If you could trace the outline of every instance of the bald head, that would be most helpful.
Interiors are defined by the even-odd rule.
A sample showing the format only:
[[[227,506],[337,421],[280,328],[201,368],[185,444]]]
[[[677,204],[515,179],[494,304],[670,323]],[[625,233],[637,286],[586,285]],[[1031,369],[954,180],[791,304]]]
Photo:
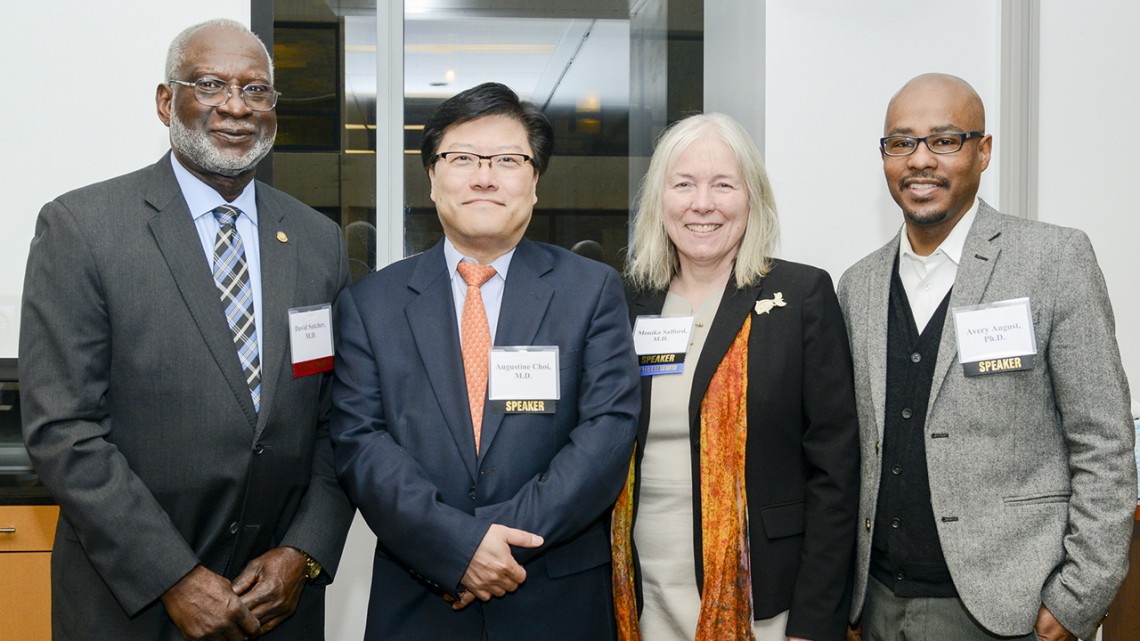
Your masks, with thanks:
[[[907,132],[891,132],[892,113],[899,109],[911,109],[918,105],[931,104],[959,113],[964,120],[959,125],[968,130],[985,131],[985,115],[984,106],[978,94],[968,82],[956,76],[939,73],[928,73],[917,76],[906,83],[892,98],[888,106],[884,128],[886,134]]]
[[[992,148],[992,137],[985,133],[984,107],[976,91],[962,79],[951,75],[932,73],[913,78],[894,95],[888,106],[884,128],[885,136],[910,137],[909,146],[902,148],[904,153],[888,154],[885,144],[881,149],[886,180],[892,196],[902,209],[912,247],[921,255],[927,255],[939,245],[975,202],[982,174],[988,166]]]

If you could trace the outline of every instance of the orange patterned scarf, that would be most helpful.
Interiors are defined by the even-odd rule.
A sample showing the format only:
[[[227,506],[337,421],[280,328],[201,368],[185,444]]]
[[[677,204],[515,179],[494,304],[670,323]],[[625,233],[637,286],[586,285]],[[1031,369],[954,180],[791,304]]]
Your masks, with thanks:
[[[695,641],[753,641],[752,623],[753,615],[748,541],[747,500],[744,475],[747,419],[748,341],[751,325],[750,313],[711,381],[700,409],[700,476],[702,552],[704,575],[700,613]],[[619,641],[640,641],[637,613],[632,553],[633,461],[626,483],[614,507],[612,538],[614,599]]]

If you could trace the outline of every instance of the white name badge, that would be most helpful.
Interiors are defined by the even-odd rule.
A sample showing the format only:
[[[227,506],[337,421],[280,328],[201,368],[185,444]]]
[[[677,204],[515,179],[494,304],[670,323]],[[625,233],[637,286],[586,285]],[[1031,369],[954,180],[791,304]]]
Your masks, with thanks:
[[[296,308],[288,310],[291,356],[295,378],[333,370],[334,363],[333,354],[333,335],[330,303],[316,306]]]
[[[959,360],[963,366],[966,377],[1033,369],[1036,359],[1036,346],[1029,298],[1019,298],[969,307],[954,308],[953,314],[956,330]]]
[[[635,351],[638,356],[642,376],[682,373],[684,369],[684,362],[688,348],[694,320],[692,315],[677,316],[643,315],[636,318],[633,331]]]
[[[488,395],[492,411],[500,413],[553,413],[556,408],[556,402],[560,397],[559,374],[559,351],[557,346],[508,346],[492,348],[489,361]]]

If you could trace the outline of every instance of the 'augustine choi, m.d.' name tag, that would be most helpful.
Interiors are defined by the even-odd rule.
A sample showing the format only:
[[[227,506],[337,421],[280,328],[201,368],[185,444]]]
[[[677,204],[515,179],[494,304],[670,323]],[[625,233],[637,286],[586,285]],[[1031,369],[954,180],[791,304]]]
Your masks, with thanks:
[[[498,413],[555,413],[556,401],[560,398],[558,346],[510,346],[492,348],[489,359],[488,396],[492,411]]]
[[[966,376],[975,376],[1034,369],[1036,360],[1036,346],[1029,298],[1020,298],[974,306],[955,308],[953,314],[955,324],[959,358]]]
[[[641,376],[682,373],[684,369],[684,362],[687,352],[694,319],[692,315],[677,316],[641,315],[635,321],[633,332],[635,351],[638,357]]]
[[[289,309],[290,344],[294,378],[296,378],[333,370],[334,365],[331,308],[331,304]]]

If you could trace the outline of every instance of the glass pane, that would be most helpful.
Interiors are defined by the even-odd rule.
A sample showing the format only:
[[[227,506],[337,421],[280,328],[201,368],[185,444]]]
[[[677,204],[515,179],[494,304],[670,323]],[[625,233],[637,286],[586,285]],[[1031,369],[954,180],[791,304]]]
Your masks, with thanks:
[[[270,182],[338,222],[344,230],[353,280],[373,270],[376,265],[376,183],[375,172],[376,54],[375,1],[366,7],[324,0],[273,1],[273,47],[277,88],[283,93],[278,105],[278,134],[272,158]]]
[[[469,10],[460,18],[451,11],[429,10],[421,3],[405,3],[405,198],[408,206],[405,221],[405,255],[423,251],[436,243],[442,235],[419,152],[424,122],[441,102],[461,91],[488,81],[505,83],[525,99],[543,108],[555,128],[554,152],[546,174],[539,181],[537,204],[526,237],[570,248],[580,241],[591,240],[602,245],[604,261],[620,269],[626,242],[629,201],[629,82],[630,20],[559,17],[563,11],[551,6],[551,17],[544,16],[540,2],[526,6],[525,16],[471,16]]]

